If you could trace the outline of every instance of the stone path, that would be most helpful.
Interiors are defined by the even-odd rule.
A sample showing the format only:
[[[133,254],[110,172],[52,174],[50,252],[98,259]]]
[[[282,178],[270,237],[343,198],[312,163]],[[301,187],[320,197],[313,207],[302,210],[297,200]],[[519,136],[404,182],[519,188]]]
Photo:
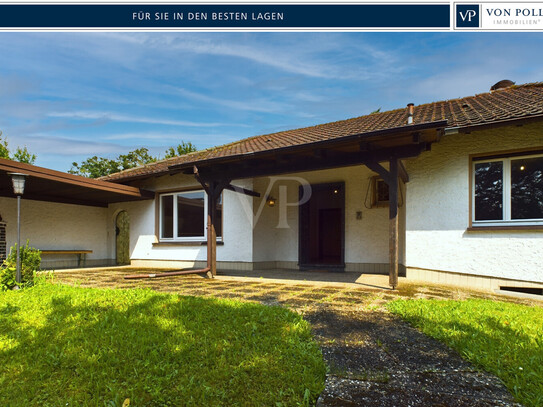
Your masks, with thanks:
[[[316,337],[321,344],[323,354],[330,368],[324,391],[317,402],[318,407],[330,406],[518,406],[497,377],[479,371],[446,346],[424,335],[392,315],[378,311],[359,313],[333,310],[326,307],[306,314],[306,318],[313,324]]]

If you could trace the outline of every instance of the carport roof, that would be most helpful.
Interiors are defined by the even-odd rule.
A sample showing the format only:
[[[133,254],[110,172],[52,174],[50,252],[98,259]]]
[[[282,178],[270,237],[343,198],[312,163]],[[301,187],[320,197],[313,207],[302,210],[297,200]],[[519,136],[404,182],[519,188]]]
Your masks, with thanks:
[[[9,173],[22,173],[28,176],[26,182],[23,198],[33,200],[66,203],[83,205],[105,207],[110,203],[148,199],[154,198],[154,193],[134,187],[83,177],[15,161],[0,158],[0,196],[7,197],[14,197],[11,178]]]

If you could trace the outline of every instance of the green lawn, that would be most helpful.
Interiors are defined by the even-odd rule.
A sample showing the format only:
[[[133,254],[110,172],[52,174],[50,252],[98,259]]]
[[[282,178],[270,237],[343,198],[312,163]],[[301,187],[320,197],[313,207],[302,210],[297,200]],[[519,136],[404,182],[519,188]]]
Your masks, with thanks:
[[[42,283],[35,287],[17,292],[0,292],[0,406],[122,406],[126,399],[130,399],[130,406],[291,406],[312,404],[323,388],[326,368],[318,346],[312,339],[309,325],[301,316],[282,308],[265,306],[254,303],[163,294],[147,290],[101,290]]]
[[[398,314],[426,334],[444,342],[456,350],[466,359],[501,378],[517,400],[527,406],[543,406],[543,308],[488,300],[467,300],[463,301],[443,300],[397,300],[388,304],[388,308],[393,312]]]

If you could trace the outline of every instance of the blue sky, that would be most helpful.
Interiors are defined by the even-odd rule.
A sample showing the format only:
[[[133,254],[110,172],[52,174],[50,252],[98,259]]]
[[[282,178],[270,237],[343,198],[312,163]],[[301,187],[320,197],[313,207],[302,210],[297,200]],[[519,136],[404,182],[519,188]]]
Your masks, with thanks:
[[[182,140],[192,142],[199,148],[206,148],[251,136],[364,115],[378,108],[385,110],[401,107],[412,101],[416,104],[470,95],[488,91],[491,85],[502,79],[510,79],[519,84],[543,80],[543,33],[162,33],[6,33],[0,33],[0,128],[13,150],[17,145],[26,146],[38,156],[37,165],[65,171],[75,162],[93,155],[112,157],[144,145],[157,155]]]

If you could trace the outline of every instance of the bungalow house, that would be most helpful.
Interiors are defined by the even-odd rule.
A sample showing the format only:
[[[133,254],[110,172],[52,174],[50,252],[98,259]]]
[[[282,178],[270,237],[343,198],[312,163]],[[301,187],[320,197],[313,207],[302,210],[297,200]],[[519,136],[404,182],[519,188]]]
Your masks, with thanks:
[[[8,172],[27,172],[29,193],[23,196],[22,241],[29,239],[35,247],[59,254],[44,263],[52,266],[78,261],[86,251],[86,265],[125,263],[148,267],[197,267],[214,273],[218,270],[296,269],[349,271],[389,274],[391,286],[397,285],[397,276],[481,288],[518,287],[540,291],[543,287],[543,83],[501,87],[484,94],[399,109],[316,126],[253,137],[222,146],[184,155],[92,180],[0,159],[0,233],[11,246],[16,238],[16,202],[10,189]],[[72,253],[61,250],[74,250],[79,259],[69,258]]]

